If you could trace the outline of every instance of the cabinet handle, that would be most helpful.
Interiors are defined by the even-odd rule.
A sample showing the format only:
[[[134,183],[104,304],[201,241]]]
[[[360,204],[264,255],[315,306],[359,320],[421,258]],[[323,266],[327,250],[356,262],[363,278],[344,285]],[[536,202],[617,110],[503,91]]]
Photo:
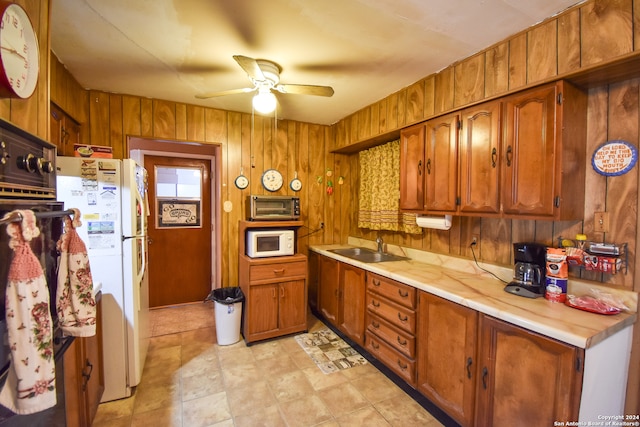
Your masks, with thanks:
[[[497,149],[494,147],[492,150],[491,155],[492,167],[495,168],[497,164]]]
[[[426,170],[428,175],[430,175],[431,169],[431,161],[432,160],[428,159],[426,165]]]
[[[272,290],[272,298],[275,299],[277,297],[276,290],[274,287]]]
[[[378,280],[373,279],[372,281],[373,285],[378,287],[379,285],[380,287],[380,281]]]
[[[374,328],[378,329],[380,325],[379,322],[373,321],[372,320],[371,324]]]
[[[380,303],[375,300],[372,300],[372,305],[377,308],[378,307],[380,306]]]
[[[407,345],[407,340],[405,340],[407,339],[403,340],[402,341],[400,336],[397,336],[397,340],[400,345],[405,346]]]
[[[403,364],[401,360],[399,358],[397,362],[397,363],[401,370],[402,369],[403,371],[407,369],[408,365],[407,364]]]
[[[284,287],[280,287],[280,294],[281,298],[284,298],[285,296]]]
[[[379,349],[379,345],[374,341],[373,342],[372,340],[371,345],[375,350],[378,350]]]
[[[470,379],[472,375],[471,373],[472,359],[471,357],[468,357],[466,365],[467,373],[468,378]]]
[[[398,317],[401,322],[405,322],[408,321],[408,316],[405,315],[404,318],[400,312],[398,312]]]
[[[274,274],[278,275],[283,274],[285,270],[284,269],[284,268],[280,269],[275,269],[273,270]]]
[[[506,158],[507,166],[511,166],[511,164],[513,156],[513,150],[511,146],[512,145],[509,145],[506,151]]]
[[[421,159],[418,163],[418,175],[421,176],[422,174],[422,161]]]
[[[488,374],[488,369],[485,367],[483,367],[483,369],[482,374],[483,372],[482,380],[482,384],[484,389],[486,390],[487,388],[487,382],[486,382]]]
[[[403,293],[402,289],[398,289],[398,291],[399,295],[403,298],[407,298],[409,296],[409,292],[407,291],[406,291]]]
[[[90,368],[88,373],[87,374],[83,368],[82,375],[83,379],[84,379],[82,387],[83,391],[87,389],[86,388],[91,376],[93,368],[93,366],[87,358],[86,363],[86,367]]]

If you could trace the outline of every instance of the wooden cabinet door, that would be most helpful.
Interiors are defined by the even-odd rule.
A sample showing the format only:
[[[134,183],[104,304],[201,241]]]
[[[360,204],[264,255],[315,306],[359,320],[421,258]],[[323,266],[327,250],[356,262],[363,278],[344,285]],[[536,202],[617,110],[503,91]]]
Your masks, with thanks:
[[[87,415],[90,425],[94,419],[104,391],[105,386],[103,364],[103,344],[102,339],[103,335],[102,328],[102,322],[98,321],[96,327],[96,333],[94,336],[82,338],[85,361],[85,373],[89,376],[85,377],[86,385],[86,397]],[[95,317],[102,320],[102,308],[101,298],[96,301],[97,312]]]
[[[320,272],[319,268],[319,264],[321,255],[315,252],[310,251],[308,255],[308,304],[312,311],[317,311],[318,309],[319,276]]]
[[[334,325],[338,325],[339,290],[339,262],[326,256],[321,256],[319,264],[319,281],[318,304],[320,313],[323,317]]]
[[[258,285],[251,284],[249,287],[249,293],[248,298],[250,299],[253,309],[247,310],[246,314],[248,318],[246,322],[249,335],[264,333],[277,330],[278,328],[278,318],[279,312],[278,308],[279,290],[277,282],[268,284]]]
[[[425,139],[425,124],[420,124],[402,130],[400,142],[401,146],[400,159],[400,209],[422,211],[424,208],[424,161]]]
[[[55,105],[51,105],[50,110],[50,142],[57,146],[57,154],[63,156],[74,156],[74,144],[80,144],[80,138],[81,126],[77,123],[63,111]]]
[[[284,330],[306,324],[305,284],[305,280],[294,280],[285,282],[279,284],[279,329]]]
[[[552,425],[557,420],[577,420],[582,382],[583,350],[525,330],[521,328],[481,314],[480,319],[480,338],[476,409],[476,426],[492,426],[501,425],[531,427]]]
[[[477,337],[478,311],[456,304],[439,297],[421,291],[419,293],[418,334],[417,389],[463,426],[473,425],[475,394],[477,355]]]
[[[556,125],[556,84],[552,84],[508,97],[504,101],[506,118],[502,157],[504,175],[502,193],[503,212],[507,214],[530,215],[538,218],[553,217],[558,175],[562,172],[557,168]]]
[[[360,345],[364,345],[365,317],[366,310],[365,305],[366,281],[365,272],[363,269],[349,265],[350,264],[340,263],[340,278],[341,312],[339,319],[339,328],[350,338]]]
[[[427,122],[425,133],[425,163],[424,167],[425,175],[425,199],[424,204],[426,211],[435,212],[454,213],[457,209],[458,185],[458,128],[459,118],[458,114],[450,114]]]
[[[460,161],[460,213],[472,214],[500,214],[500,201],[499,186],[500,173],[501,125],[501,101],[493,101],[462,111],[461,116]]]

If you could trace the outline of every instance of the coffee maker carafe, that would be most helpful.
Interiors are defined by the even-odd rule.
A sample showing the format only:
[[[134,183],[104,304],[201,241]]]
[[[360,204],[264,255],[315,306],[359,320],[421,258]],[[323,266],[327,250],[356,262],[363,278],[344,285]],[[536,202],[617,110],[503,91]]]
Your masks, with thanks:
[[[546,246],[538,243],[513,243],[514,255],[514,275],[513,279],[503,290],[514,294],[531,298],[543,297],[545,291],[546,273]]]

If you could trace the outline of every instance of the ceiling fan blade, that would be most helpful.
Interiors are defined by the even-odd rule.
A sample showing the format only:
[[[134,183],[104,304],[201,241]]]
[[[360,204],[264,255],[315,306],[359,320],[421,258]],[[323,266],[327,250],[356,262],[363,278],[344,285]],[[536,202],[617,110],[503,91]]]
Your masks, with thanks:
[[[256,60],[252,58],[240,55],[234,55],[233,57],[240,66],[247,74],[252,80],[259,81],[261,82],[267,80],[263,73]]]
[[[207,99],[209,98],[223,96],[236,94],[252,92],[252,91],[256,90],[255,86],[254,88],[247,88],[235,89],[217,92],[201,94],[196,95],[195,97],[199,99]]]
[[[310,85],[290,84],[279,84],[276,88],[279,92],[287,94],[287,93],[294,94],[302,94],[320,96],[331,97],[334,93],[333,87],[325,86]]]

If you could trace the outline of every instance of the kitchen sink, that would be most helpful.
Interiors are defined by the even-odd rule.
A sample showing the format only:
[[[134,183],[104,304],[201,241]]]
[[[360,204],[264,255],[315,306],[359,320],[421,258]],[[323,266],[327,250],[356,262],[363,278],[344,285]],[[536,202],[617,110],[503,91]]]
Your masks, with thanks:
[[[382,253],[367,248],[357,247],[349,248],[333,249],[329,251],[352,259],[367,263],[373,263],[408,260],[408,257],[399,256],[387,253]]]

